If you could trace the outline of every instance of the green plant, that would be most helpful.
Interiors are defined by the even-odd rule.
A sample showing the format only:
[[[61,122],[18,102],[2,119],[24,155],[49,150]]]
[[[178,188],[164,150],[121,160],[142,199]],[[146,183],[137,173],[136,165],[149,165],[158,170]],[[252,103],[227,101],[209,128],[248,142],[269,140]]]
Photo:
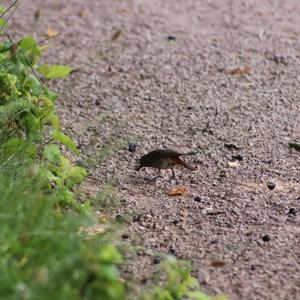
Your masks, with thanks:
[[[47,78],[62,77],[68,74],[71,68],[59,65],[42,67],[38,63],[43,50],[32,37],[25,37],[15,44],[7,34],[7,40],[0,44],[0,192],[0,225],[2,229],[0,233],[0,299],[100,299],[115,300],[125,299],[123,286],[117,267],[123,260],[117,249],[108,241],[103,233],[94,236],[86,233],[84,229],[95,223],[89,209],[89,204],[79,204],[73,191],[73,187],[84,179],[87,173],[84,169],[71,162],[65,154],[69,148],[76,155],[78,151],[73,140],[62,132],[59,119],[55,112],[55,104],[57,94],[48,89],[37,76],[37,69]],[[0,26],[6,22],[0,19]]]
[[[25,165],[11,161],[6,164],[5,172],[0,174],[0,189],[2,193],[0,204],[0,225],[2,229],[0,233],[0,299],[44,299],[124,299],[124,287],[120,280],[120,275],[116,266],[121,263],[122,259],[116,248],[107,242],[104,235],[88,236],[81,230],[82,226],[88,226],[92,224],[91,218],[83,214],[78,214],[71,211],[63,212],[58,209],[60,200],[59,195],[51,190],[45,192],[45,179],[36,174],[34,165]]]
[[[204,300],[228,300],[227,297],[221,295],[213,297],[206,294],[200,291],[199,283],[197,279],[191,275],[191,269],[189,263],[185,261],[177,261],[173,256],[168,256],[162,265],[162,268],[158,275],[158,283],[156,287],[154,287],[152,291],[147,293],[142,296],[141,300],[179,300],[183,299]],[[166,278],[160,278],[163,273]]]
[[[61,199],[61,206],[71,206],[77,209],[80,209],[71,190],[75,184],[80,183],[86,175],[86,171],[82,168],[71,163],[62,153],[60,149],[61,144],[65,146],[75,154],[79,153],[73,140],[61,131],[60,121],[55,112],[55,102],[57,98],[57,94],[53,92],[43,85],[38,78],[33,74],[32,69],[43,70],[43,74],[51,78],[64,76],[72,69],[63,65],[47,66],[38,64],[42,51],[38,43],[31,37],[25,37],[17,43],[12,43],[10,40],[0,44],[0,128],[1,160],[4,161],[12,155],[27,160],[39,161],[43,163],[44,167],[40,175],[48,179],[49,184],[54,185],[60,194],[64,195]]]

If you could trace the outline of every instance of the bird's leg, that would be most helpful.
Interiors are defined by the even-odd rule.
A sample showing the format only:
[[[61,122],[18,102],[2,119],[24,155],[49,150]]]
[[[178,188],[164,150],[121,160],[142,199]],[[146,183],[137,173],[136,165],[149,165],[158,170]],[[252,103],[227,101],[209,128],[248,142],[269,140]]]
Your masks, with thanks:
[[[147,183],[150,183],[161,177],[162,177],[160,169],[159,170],[159,175],[157,175],[157,176],[153,178],[148,180]]]
[[[168,180],[171,181],[172,179],[176,179],[175,174],[175,172],[173,168],[171,169],[172,171],[172,175],[170,179]]]

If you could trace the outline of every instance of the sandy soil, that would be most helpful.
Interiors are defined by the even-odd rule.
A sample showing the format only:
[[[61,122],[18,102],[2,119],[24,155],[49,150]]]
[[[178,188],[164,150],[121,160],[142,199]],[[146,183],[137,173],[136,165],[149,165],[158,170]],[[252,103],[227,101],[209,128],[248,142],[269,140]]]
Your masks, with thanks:
[[[249,299],[300,299],[300,213],[288,214],[291,208],[300,209],[300,153],[288,148],[288,141],[300,139],[300,103],[299,99],[300,63],[300,2],[296,0],[279,1],[239,0],[153,0],[149,1],[135,0],[96,0],[80,1],[28,0],[23,2],[12,22],[11,32],[15,39],[24,34],[32,34],[41,40],[49,27],[63,34],[62,38],[53,41],[45,60],[51,63],[66,63],[78,69],[70,77],[53,85],[61,94],[58,108],[67,132],[76,138],[85,162],[91,172],[86,188],[92,195],[107,180],[114,181],[120,201],[117,214],[132,216],[126,230],[126,243],[143,246],[126,271],[126,276],[131,277],[142,287],[159,266],[152,262],[157,253],[174,253],[177,257],[191,260],[197,276],[206,292],[228,294],[232,300]],[[144,178],[156,174],[151,170],[134,172],[137,159],[151,149],[169,147],[183,151],[198,151],[197,155],[185,158],[198,170],[176,169],[177,181],[168,182],[169,173],[165,171],[165,178],[146,185]],[[181,196],[171,197],[166,194],[173,186],[187,186],[188,192]],[[126,148],[127,141],[138,142],[136,152],[129,152]],[[277,185],[272,191],[266,186],[270,180]],[[227,164],[238,155],[238,164]],[[38,19],[33,16],[38,8],[41,13]]]

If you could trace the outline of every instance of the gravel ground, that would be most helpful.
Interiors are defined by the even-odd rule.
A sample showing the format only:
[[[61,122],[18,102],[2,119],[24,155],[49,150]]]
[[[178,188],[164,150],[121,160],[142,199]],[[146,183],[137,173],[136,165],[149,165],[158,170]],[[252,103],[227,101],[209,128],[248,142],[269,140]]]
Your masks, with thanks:
[[[300,213],[288,214],[291,208],[300,209],[300,153],[288,148],[288,141],[300,140],[300,103],[299,99],[300,63],[300,2],[296,0],[243,0],[177,0],[123,0],[81,1],[27,0],[22,3],[12,22],[11,33],[15,39],[24,34],[32,34],[41,40],[50,27],[64,36],[52,41],[45,60],[50,63],[66,63],[76,68],[76,72],[65,80],[53,83],[54,88],[60,92],[59,111],[67,132],[75,137],[92,174],[84,188],[92,195],[107,180],[115,182],[120,202],[117,213],[134,216],[125,231],[126,243],[143,246],[126,271],[126,276],[131,277],[142,287],[158,267],[152,260],[157,253],[172,253],[178,257],[191,260],[197,277],[208,293],[226,293],[232,300],[249,299],[300,299]],[[144,178],[155,175],[154,170],[143,170],[138,173],[134,170],[138,158],[151,149],[168,147],[182,151],[198,151],[197,155],[184,158],[198,170],[191,173],[188,169],[176,169],[177,180],[167,182],[171,172],[165,171],[164,178],[147,185]],[[173,186],[185,186],[188,191],[181,196],[173,197],[166,195]],[[138,143],[136,151],[130,153],[125,145],[129,141]],[[268,189],[267,182],[275,183],[275,189]]]

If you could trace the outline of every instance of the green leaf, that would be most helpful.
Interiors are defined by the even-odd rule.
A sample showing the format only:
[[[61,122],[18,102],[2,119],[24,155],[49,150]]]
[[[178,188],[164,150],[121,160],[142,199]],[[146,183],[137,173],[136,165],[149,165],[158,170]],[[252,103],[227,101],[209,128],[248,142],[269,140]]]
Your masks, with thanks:
[[[45,88],[45,93],[44,91],[45,96],[54,102],[57,98],[58,96],[58,94],[52,91],[47,88]]]
[[[115,247],[113,245],[109,244],[108,244],[106,245],[105,245],[99,255],[99,259],[104,263],[121,263],[122,261],[122,257]]]
[[[68,66],[62,65],[54,65],[50,66],[46,64],[42,65],[38,68],[38,71],[48,79],[61,78],[63,78],[69,75],[72,70],[72,68]]]
[[[213,299],[209,296],[199,291],[191,291],[187,292],[187,297],[188,295],[189,299],[202,300],[211,300]]]
[[[23,87],[32,94],[32,95],[37,97],[42,95],[43,89],[41,85],[37,79],[36,81],[36,78],[32,76],[28,76],[24,82],[23,83]]]
[[[46,145],[44,150],[44,154],[47,159],[53,162],[58,161],[60,161],[59,160],[61,156],[62,155],[60,150],[58,146],[54,144],[48,144],[50,145]]]
[[[41,49],[39,48],[38,44],[34,38],[30,36],[23,38],[18,44],[19,46],[26,55],[26,60],[24,56],[20,56],[19,58],[21,62],[22,61],[24,65],[28,66],[29,65],[29,61],[32,65],[35,65],[38,61],[40,57],[41,53]]]
[[[4,26],[6,22],[5,20],[1,18],[0,21],[0,27]],[[1,10],[0,12],[1,14]]]
[[[60,121],[58,117],[52,112],[48,114],[47,117],[47,118],[54,128],[55,129],[58,131],[60,130]]]
[[[33,37],[29,36],[24,38],[19,42],[19,46],[24,50],[26,50],[33,47],[37,46],[37,42],[36,41]]]
[[[8,140],[3,146],[4,151],[8,154],[13,154],[17,152],[19,152],[18,151],[24,143],[24,141],[18,138],[12,138]]]
[[[86,170],[84,168],[77,166],[72,166],[68,171],[66,177],[67,177],[66,184],[69,188],[72,188],[74,185],[79,183],[83,181],[87,174]]]
[[[11,155],[20,153],[20,152],[31,157],[35,156],[36,154],[36,147],[33,143],[27,142],[22,139],[18,138],[10,138],[3,146],[3,150],[4,150],[6,154]]]
[[[0,104],[4,104],[4,103],[17,97],[21,95],[20,91],[17,88],[17,83],[18,79],[17,76],[11,74],[5,73],[0,73]]]
[[[74,142],[71,138],[60,131],[56,130],[53,133],[52,137],[57,141],[61,142],[62,144],[66,146],[75,153],[78,154],[79,154],[79,152]]]

